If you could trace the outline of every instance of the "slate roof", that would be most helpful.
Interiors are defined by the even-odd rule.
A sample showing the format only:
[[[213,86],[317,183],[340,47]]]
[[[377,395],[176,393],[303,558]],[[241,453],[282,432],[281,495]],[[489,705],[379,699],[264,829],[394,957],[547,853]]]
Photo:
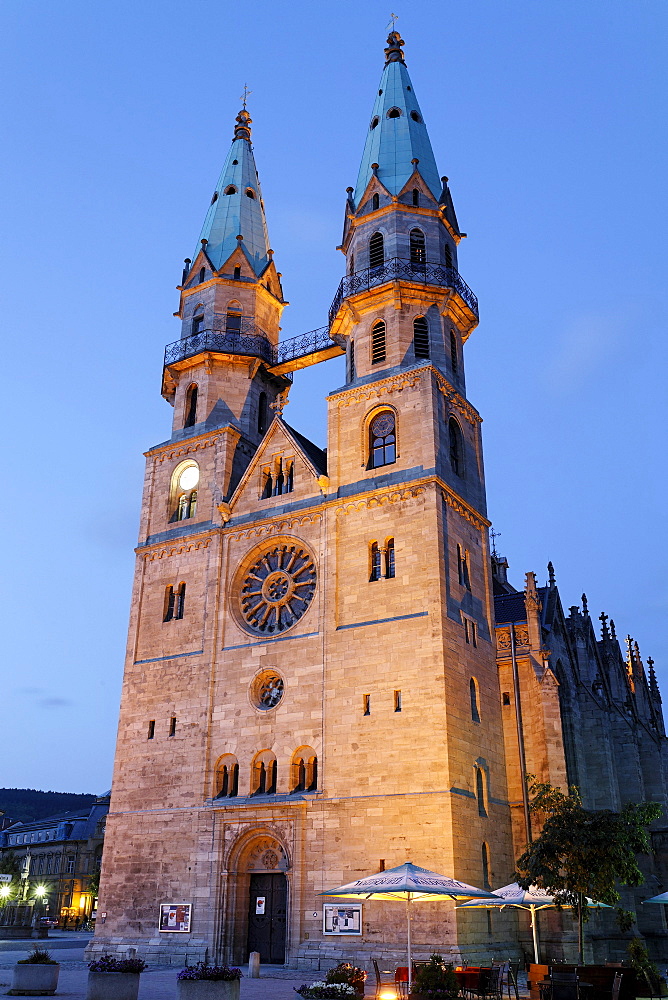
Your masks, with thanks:
[[[326,451],[320,448],[300,433],[285,421],[283,422],[292,435],[300,445],[320,474],[326,475],[327,471],[327,456]]]
[[[519,622],[527,622],[527,617],[525,603],[525,596],[523,591],[510,594],[499,594],[494,597],[495,615],[495,620],[497,625]]]

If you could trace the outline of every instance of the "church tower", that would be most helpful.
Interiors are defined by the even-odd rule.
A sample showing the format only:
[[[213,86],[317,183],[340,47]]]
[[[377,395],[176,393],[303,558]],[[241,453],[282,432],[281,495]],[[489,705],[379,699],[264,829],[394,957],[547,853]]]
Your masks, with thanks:
[[[162,392],[175,408],[171,440],[149,450],[117,750],[96,933],[90,953],[133,948],[150,958],[244,962],[252,950],[264,961],[321,968],[344,956],[366,966],[373,954],[399,961],[405,953],[404,910],[369,901],[339,916],[318,893],[380,869],[409,861],[483,888],[510,881],[513,863],[496,663],[480,419],[465,393],[464,345],[478,321],[477,300],[458,272],[459,229],[446,179],[440,175],[404,59],[402,38],[392,31],[355,189],[349,188],[342,247],[347,270],[330,309],[328,327],[289,342],[278,342],[283,296],[269,245],[247,111],[242,112],[192,260],[187,260],[180,291],[181,339],[167,348]],[[328,449],[323,451],[283,419],[282,410],[292,371],[346,352],[347,381],[328,396]],[[488,958],[488,927],[484,915],[454,912],[451,904],[425,904],[415,910],[415,935],[421,953]],[[496,947],[508,936],[506,917],[495,918]]]

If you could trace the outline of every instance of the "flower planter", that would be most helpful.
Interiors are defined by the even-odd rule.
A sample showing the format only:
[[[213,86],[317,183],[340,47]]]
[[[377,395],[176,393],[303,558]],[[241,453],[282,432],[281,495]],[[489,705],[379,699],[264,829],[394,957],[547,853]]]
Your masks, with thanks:
[[[29,963],[18,963],[14,966],[13,973],[12,987],[8,995],[15,996],[49,996],[54,995],[57,987],[60,965],[56,963],[45,964]]]
[[[89,972],[87,987],[86,1000],[137,1000],[140,978],[140,973],[102,972]]]
[[[223,980],[177,980],[177,1000],[239,1000],[240,994],[240,981],[236,979],[227,981]]]

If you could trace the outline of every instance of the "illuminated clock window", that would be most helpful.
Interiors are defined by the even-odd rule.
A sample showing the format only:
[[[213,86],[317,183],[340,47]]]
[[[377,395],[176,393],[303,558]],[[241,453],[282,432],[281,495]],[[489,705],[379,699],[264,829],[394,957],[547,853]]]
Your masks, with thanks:
[[[199,478],[199,470],[197,466],[192,465],[185,468],[181,473],[178,480],[178,485],[179,489],[185,491],[193,489],[198,484]]]

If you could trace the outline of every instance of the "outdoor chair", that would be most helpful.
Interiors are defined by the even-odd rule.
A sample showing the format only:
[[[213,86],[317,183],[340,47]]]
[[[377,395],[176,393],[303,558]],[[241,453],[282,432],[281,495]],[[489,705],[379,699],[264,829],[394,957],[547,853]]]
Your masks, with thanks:
[[[499,966],[490,968],[481,968],[477,985],[468,987],[466,993],[479,1000],[488,1000],[488,998],[495,998],[495,1000],[501,1000],[503,995],[502,978],[502,970]]]
[[[395,979],[395,973],[391,970],[380,970],[376,959],[372,959],[376,981],[376,989],[375,998],[380,997],[381,993],[389,988],[396,990],[397,986]]]
[[[611,996],[611,1000],[619,1000],[619,996],[621,987],[622,979],[623,978],[622,973],[615,973],[612,987]]]

